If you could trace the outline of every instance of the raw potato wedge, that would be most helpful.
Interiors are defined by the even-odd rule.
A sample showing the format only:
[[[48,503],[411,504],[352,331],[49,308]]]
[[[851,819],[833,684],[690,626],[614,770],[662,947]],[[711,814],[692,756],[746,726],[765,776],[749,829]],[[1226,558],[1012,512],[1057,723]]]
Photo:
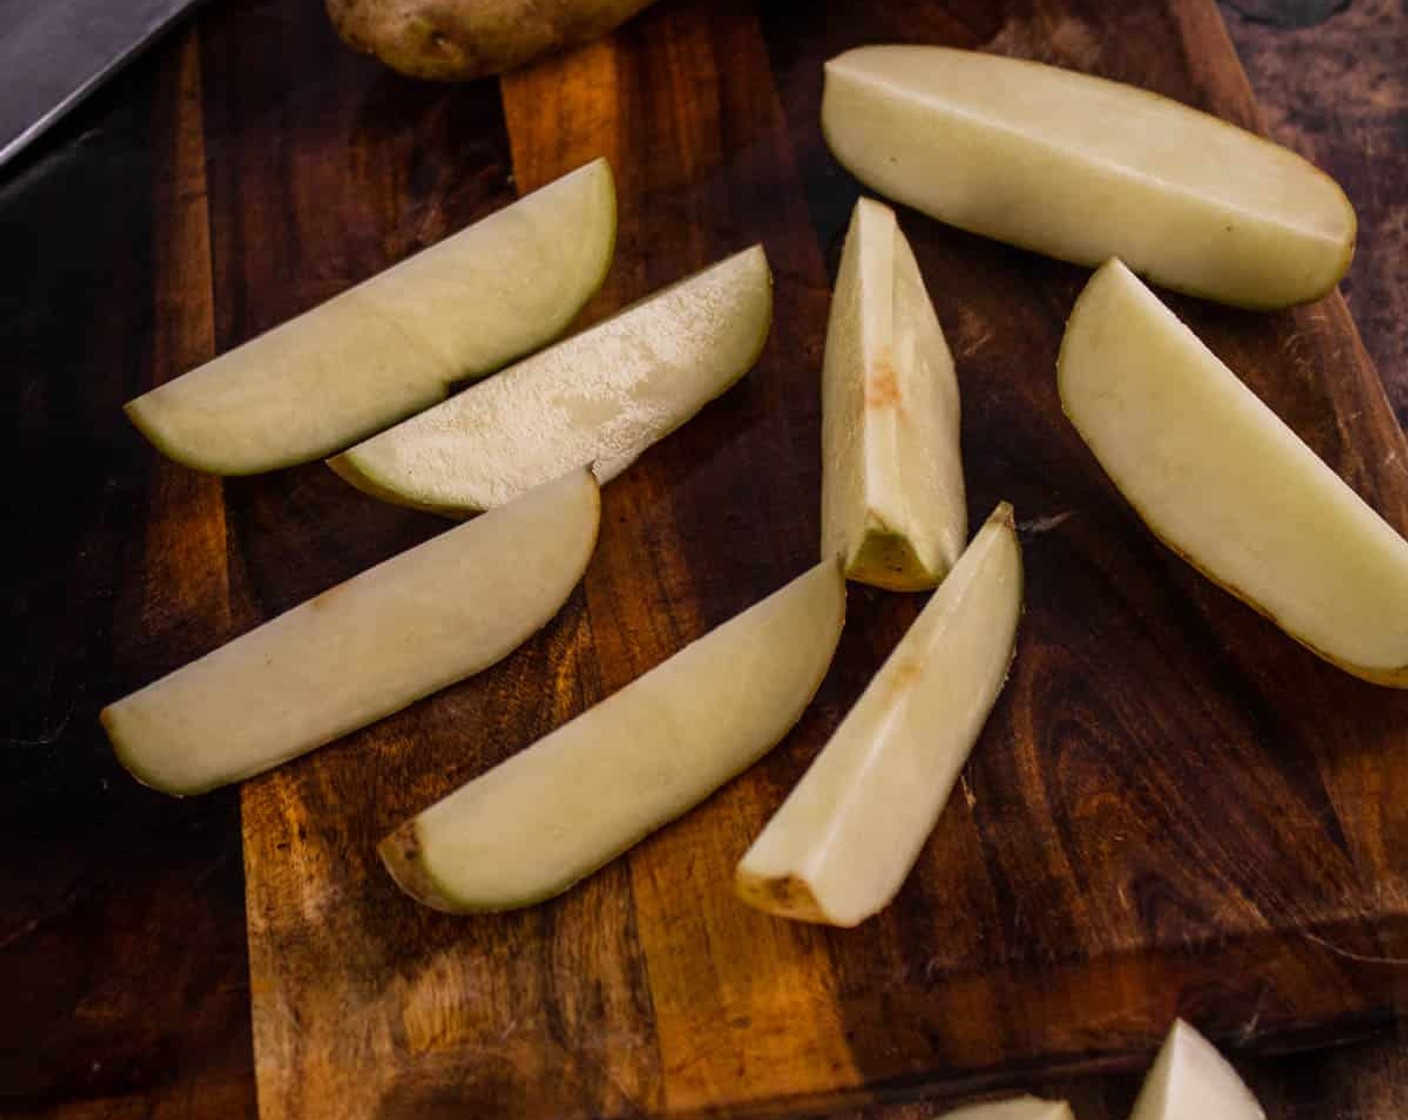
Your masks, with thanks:
[[[408,76],[436,80],[466,80],[502,73],[544,54],[583,43],[608,32],[653,1],[649,0],[396,0],[327,0],[327,11],[338,34],[354,49],[376,55],[382,62]]]
[[[708,634],[588,711],[453,793],[395,830],[379,847],[385,864],[403,890],[425,905],[452,912],[494,911],[526,906],[561,893],[663,825],[684,813],[763,756],[795,724],[818,688],[834,654],[844,619],[845,587],[837,562],[831,558]]]
[[[1068,1103],[1063,1100],[1047,1100],[1023,1094],[1023,1096],[978,1103],[941,1114],[934,1120],[1075,1120],[1072,1111]]]
[[[999,505],[808,770],[737,866],[736,885],[740,897],[751,905],[782,917],[846,927],[854,926],[884,908],[895,897],[929,836],[1006,680],[1011,663],[1022,602],[1022,563],[1010,505]]]
[[[643,300],[593,328],[541,352],[329,461],[330,467],[352,484],[384,500],[454,515],[495,506],[567,470],[592,463],[600,483],[614,478],[648,448],[738,381],[756,361],[767,337],[772,317],[771,273],[761,246],[754,246]]]
[[[142,783],[171,794],[195,794],[262,772],[398,710],[428,694],[482,670],[503,658],[553,617],[582,576],[595,545],[599,514],[598,488],[589,471],[582,469],[533,491],[516,502],[423,543],[310,600],[105,709],[100,716],[122,764]]]
[[[1178,1019],[1169,1033],[1142,1087],[1129,1120],[1265,1120],[1265,1114],[1255,1098],[1233,1068],[1203,1036],[1185,1022]]]
[[[912,251],[888,206],[861,198],[854,209],[832,301],[823,369],[822,555],[841,554],[848,578],[894,591],[920,590],[937,586],[962,551],[967,535],[967,513],[959,442],[959,393],[952,359]]]
[[[1316,299],[1334,287],[1352,258],[1356,227],[1354,211],[1337,183],[1298,155],[1229,123],[1141,89],[1033,62],[938,46],[872,46],[848,51],[826,63],[821,125],[835,157],[870,188],[950,224],[1068,261],[1094,266],[1116,255],[1163,286],[1241,306],[1268,309]]]
[[[559,336],[603,281],[613,258],[616,221],[614,184],[609,163],[599,159],[278,327],[127,403],[128,417],[161,452],[193,468],[230,476],[255,473],[322,458],[445,398],[452,383],[485,374]]]
[[[1119,261],[1111,261],[1098,271],[1081,294],[1068,321],[1058,361],[1058,382],[1063,408],[1107,474],[1155,534],[1201,572],[1263,614],[1312,651],[1356,676],[1384,685],[1408,688],[1408,543],[1329,468]]]

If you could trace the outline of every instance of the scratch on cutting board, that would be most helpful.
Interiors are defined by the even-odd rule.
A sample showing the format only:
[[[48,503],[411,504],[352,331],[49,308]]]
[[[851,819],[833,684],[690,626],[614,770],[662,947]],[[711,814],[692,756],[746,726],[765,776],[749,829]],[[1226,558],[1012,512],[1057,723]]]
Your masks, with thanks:
[[[0,938],[0,951],[21,941],[49,921],[70,911],[78,898],[77,888],[70,888],[53,904]]]
[[[1238,1045],[1242,1046],[1247,1044],[1255,1035],[1262,1013],[1264,1003],[1269,989],[1264,983],[1259,990],[1252,1015],[1242,1027],[1238,1035]]]
[[[1302,936],[1335,954],[1346,959],[1364,963],[1400,966],[1408,966],[1408,958],[1369,955],[1356,953],[1345,949],[1330,942],[1309,931],[1301,930]]]
[[[1027,537],[1043,534],[1057,529],[1068,520],[1076,515],[1078,511],[1073,509],[1068,509],[1052,515],[1034,518],[1030,520],[1018,523],[1017,527],[1020,535]]]
[[[61,718],[55,723],[51,724],[46,720],[46,725],[37,737],[29,738],[16,738],[8,737],[3,740],[7,746],[18,747],[43,747],[52,746],[63,734],[72,720],[74,710],[72,702]]]

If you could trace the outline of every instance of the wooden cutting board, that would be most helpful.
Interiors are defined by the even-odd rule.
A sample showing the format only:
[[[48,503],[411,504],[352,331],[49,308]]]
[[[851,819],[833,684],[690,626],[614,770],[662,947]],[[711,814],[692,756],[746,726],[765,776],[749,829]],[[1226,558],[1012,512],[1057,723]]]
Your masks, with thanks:
[[[549,628],[490,671],[244,788],[242,801],[258,1094],[262,1117],[589,1116],[807,1111],[867,1099],[1017,1085],[1038,1071],[1133,1064],[1145,1059],[1177,1013],[1230,1047],[1315,1045],[1372,1029],[1405,1009],[1408,941],[1408,696],[1357,682],[1320,662],[1159,547],[1113,490],[1059,411],[1053,374],[1060,329],[1086,273],[901,213],[959,365],[972,523],[1006,497],[1023,523],[1029,599],[1015,670],[954,799],[895,906],[856,931],[830,931],[768,919],[733,900],[731,868],[916,613],[922,599],[853,588],[841,652],[816,702],[794,734],[747,775],[559,900],[518,914],[459,920],[416,907],[383,874],[372,847],[396,823],[620,687],[812,563],[818,541],[819,370],[833,267],[858,185],[830,159],[817,128],[822,60],[847,46],[880,41],[935,42],[1040,58],[1142,85],[1256,128],[1258,111],[1210,0],[751,3],[666,0],[610,39],[501,81],[450,87],[408,83],[341,48],[315,5],[226,5],[182,53],[154,265],[164,312],[154,365],[163,378],[269,327],[598,154],[617,169],[621,223],[616,263],[586,322],[753,241],[764,241],[776,273],[777,317],[766,354],[748,379],[606,488],[601,543],[583,585]],[[223,484],[163,462],[154,468],[144,584],[149,616],[214,643],[437,531],[443,523],[360,496],[319,465]],[[1173,305],[1279,414],[1400,529],[1408,527],[1408,450],[1339,296],[1296,311],[1258,316],[1179,299]]]

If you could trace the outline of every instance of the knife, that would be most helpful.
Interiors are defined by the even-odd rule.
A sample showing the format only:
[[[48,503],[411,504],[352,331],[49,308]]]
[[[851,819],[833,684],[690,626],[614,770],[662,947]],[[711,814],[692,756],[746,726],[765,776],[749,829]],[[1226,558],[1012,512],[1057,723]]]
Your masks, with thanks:
[[[0,166],[5,163],[101,82],[148,44],[196,0],[0,0]]]

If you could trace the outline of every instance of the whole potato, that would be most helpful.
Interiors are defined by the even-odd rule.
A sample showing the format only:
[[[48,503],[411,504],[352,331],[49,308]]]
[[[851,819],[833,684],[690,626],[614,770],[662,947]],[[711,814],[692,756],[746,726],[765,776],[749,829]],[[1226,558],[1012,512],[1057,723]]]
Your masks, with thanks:
[[[389,66],[409,76],[437,80],[465,80],[501,73],[549,52],[588,41],[616,27],[654,0],[326,0],[328,13],[338,34],[354,49],[375,55]]]

